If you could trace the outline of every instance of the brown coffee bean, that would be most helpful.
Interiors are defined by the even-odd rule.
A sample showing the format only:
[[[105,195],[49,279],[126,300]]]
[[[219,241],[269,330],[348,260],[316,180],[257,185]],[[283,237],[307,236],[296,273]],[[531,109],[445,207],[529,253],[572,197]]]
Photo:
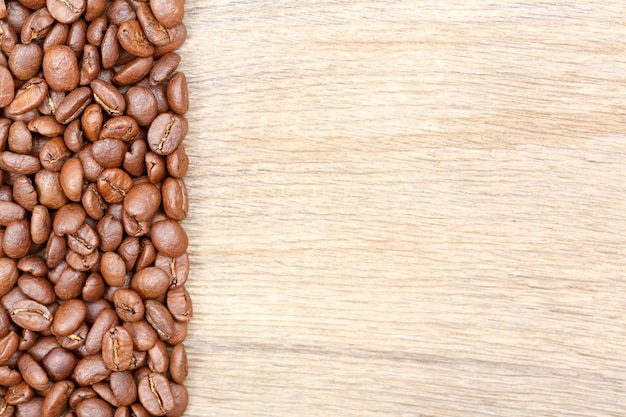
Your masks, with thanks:
[[[11,73],[8,68],[0,65],[0,108],[6,107],[13,101],[15,94],[15,86],[12,74]]]
[[[171,258],[159,253],[156,254],[155,265],[165,271],[169,276],[172,288],[178,288],[184,285],[188,278],[189,264],[188,255],[185,253],[178,257]]]
[[[184,14],[184,0],[150,0],[150,7],[156,19],[166,28],[171,28],[182,22]]]
[[[155,97],[157,102],[157,114],[167,113],[169,110],[169,105],[167,101],[166,88],[164,84],[162,83],[155,85],[153,85],[150,83],[148,78],[145,78],[136,85],[149,88]]]
[[[63,262],[66,254],[67,249],[66,240],[63,238],[58,236],[51,231],[48,238],[45,254],[46,264],[49,268],[56,268],[60,265],[66,268],[67,264]],[[49,278],[52,282],[53,276],[49,274]],[[52,275],[54,271],[50,271]],[[51,223],[50,228],[51,230]]]
[[[161,25],[156,19],[147,3],[140,3],[136,9],[137,18],[148,40],[155,45],[165,45],[171,41],[169,33],[166,28]]]
[[[19,205],[13,202],[9,201],[4,201],[0,200],[0,226],[5,226],[14,221],[20,220],[24,218],[26,213],[25,209]]]
[[[156,258],[156,249],[150,240],[144,237],[141,242],[141,251],[135,265],[135,271],[137,272],[152,265]]]
[[[186,218],[188,210],[188,203],[187,190],[183,179],[178,178],[167,178],[163,183],[161,188],[163,205],[164,210],[168,217],[174,220],[183,220]]]
[[[185,25],[182,22],[170,29],[167,29],[170,40],[170,42],[166,44],[155,47],[154,53],[154,57],[157,58],[161,57],[166,54],[175,50],[182,45],[187,38],[187,30]]]
[[[30,223],[26,220],[18,220],[20,221],[15,221],[8,224],[5,229],[2,241],[2,246],[6,256],[10,258],[18,259],[26,255],[30,249],[32,241],[30,237]]]
[[[34,43],[30,43],[28,44],[17,44],[13,49],[8,59],[9,68],[15,78],[25,81],[36,76],[42,66],[43,52],[40,46]]]
[[[24,294],[31,299],[44,305],[48,305],[52,303],[57,299],[52,286],[46,278],[41,277],[37,277],[28,273],[26,273],[21,275],[17,282],[17,284]],[[43,267],[45,267],[45,263],[43,263]]]
[[[146,57],[139,57],[126,64],[117,72],[113,78],[113,82],[117,85],[121,86],[133,84],[138,82],[146,76],[150,72],[154,59],[150,56]]]
[[[125,22],[136,18],[135,12],[129,3],[125,0],[114,0],[109,6],[107,13],[107,17],[111,23],[118,26]]]
[[[100,132],[102,128],[104,117],[103,119],[102,108],[97,104],[91,104],[86,107],[81,118],[81,124],[85,137],[91,142],[95,142],[98,140]]]
[[[159,182],[163,181],[167,174],[167,170],[165,161],[163,157],[153,152],[147,152],[145,155],[146,172],[150,182],[154,184],[161,183]]]
[[[99,15],[92,19],[84,18],[88,21],[92,21],[91,22],[88,27],[87,32],[87,38],[88,44],[92,45],[96,47],[100,47],[103,38],[105,33],[108,26],[108,19],[104,16]]]
[[[89,275],[82,290],[82,296],[85,301],[90,302],[96,301],[102,297],[104,293],[105,289],[105,283],[100,274],[94,272]]]
[[[105,169],[99,177],[97,183],[98,189],[102,197],[109,203],[118,203],[123,201],[125,196],[130,190],[132,186],[132,180],[128,174],[119,168],[108,168],[110,169]]]
[[[131,416],[136,417],[150,417],[150,415],[144,407],[139,403],[135,403],[130,406],[131,410]]]
[[[81,201],[83,185],[83,170],[82,165],[79,159],[75,157],[67,160],[61,168],[59,180],[63,191],[69,200],[76,202]]]
[[[135,176],[139,176],[145,173],[146,166],[145,163],[145,156],[147,152],[147,145],[145,141],[140,139],[136,139],[130,146],[130,151],[126,152],[123,164],[123,168],[131,175]]]
[[[19,358],[17,364],[20,371],[25,382],[37,391],[46,391],[49,387],[49,380],[48,376],[42,367],[27,353],[23,353]]]
[[[80,295],[82,286],[86,278],[86,274],[84,272],[73,269],[75,268],[68,267],[63,271],[54,287],[55,292],[60,300],[66,300],[78,297]]]
[[[69,406],[75,409],[79,403],[85,400],[92,398],[97,398],[98,396],[96,392],[91,388],[85,387],[81,387],[74,390],[70,396],[69,401]]]
[[[170,313],[165,306],[157,301],[151,300],[147,300],[145,303],[146,312],[145,313],[146,320],[150,323],[157,333],[160,339],[166,341],[171,338],[174,332],[174,320]]]
[[[33,388],[29,386],[25,381],[19,384],[11,387],[10,386],[5,395],[4,399],[8,404],[13,405],[23,404],[33,398],[34,395]]]
[[[118,25],[110,25],[104,35],[101,45],[101,61],[103,69],[108,69],[114,67],[119,57],[120,50],[120,46],[117,39]]]
[[[67,124],[80,117],[85,108],[89,105],[92,99],[92,90],[88,87],[81,87],[70,92],[61,102],[58,106],[55,115],[57,121],[63,124]]]
[[[81,201],[86,212],[92,219],[99,220],[103,216],[107,206],[99,192],[97,186],[91,182],[85,189],[81,198]]]
[[[157,117],[157,104],[156,99],[149,88],[138,86],[132,86],[127,91],[125,96],[126,100],[126,114],[129,116],[134,118],[140,126],[147,126]]]
[[[39,157],[41,165],[44,169],[54,172],[60,172],[62,165],[71,157],[71,152],[66,147],[62,137],[58,136],[47,141],[41,149],[39,153]]]
[[[131,338],[127,331],[122,326],[115,326],[103,335],[102,344],[102,356],[106,367],[113,371],[124,371],[129,368],[132,360],[133,350],[133,343]]]
[[[50,209],[58,209],[64,205],[67,201],[67,198],[63,192],[60,182],[59,173],[41,170],[35,174],[35,185],[39,198],[39,203]]]
[[[47,307],[32,300],[22,300],[14,303],[10,310],[10,316],[13,322],[26,329],[34,331],[42,331],[46,329],[51,325],[52,317],[50,312]]]
[[[55,23],[55,19],[51,16],[47,8],[40,8],[27,17],[23,24],[20,37],[22,43],[27,44],[34,40],[39,40],[45,37],[53,24]]]
[[[47,137],[53,137],[63,135],[65,130],[65,126],[57,122],[53,116],[46,115],[38,117],[29,122],[28,127],[29,130]]]
[[[188,374],[188,365],[186,351],[184,345],[180,344],[173,348],[170,358],[170,374],[175,382],[179,384],[183,384]]]
[[[101,274],[107,284],[113,287],[118,287],[123,285],[125,281],[126,267],[124,262],[120,255],[114,252],[105,252],[102,256],[100,269]]]
[[[187,83],[184,73],[180,72],[174,75],[169,82],[167,88],[167,96],[170,109],[179,114],[183,114],[188,111],[189,103]]]
[[[148,132],[148,143],[153,151],[160,155],[168,155],[174,151],[183,140],[187,133],[187,120],[182,116],[171,113],[159,114],[152,124]]]
[[[188,391],[184,385],[175,383],[171,383],[170,386],[175,403],[175,407],[164,415],[167,417],[181,417],[184,413],[187,408],[188,404]]]
[[[33,77],[25,83],[20,88],[15,94],[13,101],[6,107],[6,111],[14,115],[21,115],[35,109],[43,102],[47,95],[48,89],[48,84],[41,78],[37,77]]]
[[[4,386],[9,386],[16,385],[22,381],[21,375],[18,371],[11,368],[7,366],[0,366],[0,384]]]
[[[18,269],[22,271],[33,275],[37,277],[42,277],[46,276],[49,272],[45,262],[39,255],[33,254],[34,255],[29,255],[20,259],[17,265]]]
[[[135,273],[130,283],[130,287],[139,294],[142,298],[147,299],[156,298],[165,293],[170,285],[170,280],[166,273],[162,269],[155,267],[147,267]]]
[[[100,259],[100,255],[98,251],[94,251],[88,254],[83,255],[72,250],[68,250],[65,259],[70,266],[77,271],[82,272],[88,271],[95,267],[98,263]]]
[[[100,249],[105,252],[117,250],[123,239],[124,233],[122,223],[109,214],[101,218],[98,222],[96,230],[100,239]]]
[[[89,398],[79,403],[76,409],[76,417],[113,417],[113,411],[110,405],[105,401],[99,398]]]
[[[69,31],[69,26],[63,23],[57,22],[59,23],[54,24],[46,36],[42,45],[43,49],[43,52],[47,52],[52,46],[57,45],[62,45],[66,43],[68,37]]]
[[[80,120],[75,119],[67,125],[64,134],[64,141],[66,145],[71,151],[75,152],[79,152],[83,145],[83,133],[80,124]]]
[[[128,20],[119,26],[117,36],[120,46],[125,50],[138,57],[144,57],[151,56],[154,52],[154,47],[146,38],[141,26],[137,20]]]
[[[130,189],[125,198],[123,204],[123,209],[135,222],[148,221],[152,220],[152,219],[159,208],[161,203],[161,196],[157,187],[150,183],[141,183]],[[133,230],[135,233],[131,233],[127,227],[127,233],[136,236],[136,230]]]
[[[20,154],[6,151],[4,152],[0,152],[0,169],[4,170],[11,173],[21,175],[30,175],[38,172],[41,168],[39,158],[30,155]]]
[[[12,307],[16,302],[21,301],[27,300],[27,298],[19,288],[19,287],[14,286],[3,296],[2,296],[0,300],[4,308],[10,313]]]
[[[124,371],[122,372],[113,372],[110,376],[110,387],[119,405],[124,406],[128,406],[137,401],[137,388],[132,375],[129,371]]]
[[[101,16],[105,9],[107,5],[107,0],[86,0],[86,6],[85,13],[84,17],[86,21],[92,21]]]
[[[113,295],[113,301],[115,305],[115,309],[120,319],[126,322],[134,322],[142,319],[144,315],[145,309],[143,302],[139,294],[133,290],[125,289],[118,289]]]
[[[93,146],[94,145],[90,144],[85,146],[79,151],[78,156],[80,160],[83,167],[84,176],[86,180],[93,182],[97,181],[100,176],[105,169],[97,163],[93,156]]]
[[[0,339],[0,363],[4,363],[8,361],[15,353],[18,349],[19,341],[19,337],[13,330],[6,335]]]
[[[173,220],[164,220],[153,224],[151,234],[151,239],[157,250],[165,256],[174,257],[180,256],[187,250],[188,240],[186,233],[179,223]]]
[[[88,354],[94,354],[100,352],[102,348],[102,341],[105,333],[118,324],[118,318],[114,310],[110,309],[103,309],[98,315],[93,324],[87,336],[85,343],[85,348]]]
[[[71,24],[66,45],[78,56],[82,53],[87,41],[86,33],[87,31],[87,24],[84,20],[80,19]],[[77,1],[85,1],[83,0],[74,0]],[[68,1],[66,0],[59,0],[62,1]],[[52,0],[55,1],[60,1],[58,0]]]
[[[44,77],[51,89],[58,91],[72,91],[77,87],[79,80],[79,71],[77,57],[70,47],[63,45],[54,45],[44,54],[43,61],[43,69]],[[59,1],[57,0],[48,0],[51,1]]]
[[[125,142],[128,142],[136,138],[140,131],[136,121],[132,118],[127,116],[118,116],[110,119],[105,123],[99,135],[99,139],[119,139]]]
[[[117,89],[116,87],[111,84],[98,79],[95,79],[90,85],[93,91],[94,100],[108,113],[113,116],[121,115],[125,110],[126,105],[124,97]]]
[[[97,249],[99,244],[99,238],[96,232],[89,224],[85,223],[74,233],[68,236],[67,238],[68,248],[83,256],[89,255]]]
[[[71,23],[79,19],[85,8],[85,0],[47,0],[46,5],[51,15],[58,21],[66,24]]]
[[[23,329],[21,333],[18,348],[18,350],[22,351],[26,351],[32,347],[36,339],[39,335],[38,333],[29,330]]]
[[[74,203],[65,205],[58,210],[53,222],[53,231],[59,236],[69,235],[75,233],[83,224],[86,218],[86,214],[81,205]]]
[[[90,386],[105,379],[110,375],[111,371],[106,367],[100,354],[93,354],[83,358],[77,363],[72,375],[72,379],[80,386]]]
[[[61,381],[70,377],[78,361],[78,359],[68,350],[58,345],[57,340],[53,339],[57,346],[51,349],[41,360],[41,364],[49,376],[52,381]]]
[[[91,45],[86,45],[83,52],[83,56],[81,62],[79,82],[80,85],[88,85],[97,78],[100,73],[101,69],[101,63],[100,52],[95,46]]]
[[[127,147],[123,141],[118,139],[102,139],[97,141],[93,145],[93,154],[94,158],[98,164],[105,168],[117,168],[122,166]]]
[[[167,411],[172,410],[175,406],[174,398],[171,391],[170,384],[166,377],[161,374],[155,373],[150,373],[141,380],[138,385],[138,396],[141,403],[149,413],[158,416],[163,416]]]
[[[16,121],[11,124],[9,128],[6,142],[10,151],[19,154],[31,154],[33,147],[33,141],[32,134],[27,125],[24,121]]]
[[[170,365],[170,361],[168,349],[165,343],[161,340],[157,340],[154,345],[154,346],[147,350],[147,356],[148,366],[152,372],[163,373],[167,371]]]
[[[67,380],[61,381],[55,383],[45,397],[43,404],[41,417],[61,417],[68,406],[69,399],[76,386],[72,381]]]
[[[39,337],[32,346],[28,349],[28,353],[38,362],[41,362],[45,356],[55,348],[60,347],[55,337],[51,336],[46,336],[44,337]]]
[[[57,336],[66,336],[76,331],[85,319],[87,309],[85,303],[79,299],[72,299],[61,304],[55,313],[51,329],[53,334]]]
[[[155,64],[150,72],[150,76],[149,80],[152,85],[156,85],[164,81],[171,76],[178,66],[181,60],[180,55],[174,52],[170,52],[161,57]]]
[[[15,202],[16,202],[29,211],[32,211],[38,203],[38,197],[36,191],[34,187],[31,179],[27,176],[20,176],[14,181],[13,188],[13,198]]]
[[[143,320],[137,321],[125,321],[122,326],[128,331],[133,341],[134,350],[143,352],[148,350],[155,345],[158,339],[158,336],[156,332],[149,323]]]
[[[65,97],[65,92],[54,91],[49,89],[45,99],[38,108],[39,112],[44,115],[55,115],[58,106]]]
[[[191,320],[193,316],[192,302],[188,292],[184,287],[174,288],[170,289],[167,294],[167,306],[169,311],[176,320],[183,322],[187,322]]]

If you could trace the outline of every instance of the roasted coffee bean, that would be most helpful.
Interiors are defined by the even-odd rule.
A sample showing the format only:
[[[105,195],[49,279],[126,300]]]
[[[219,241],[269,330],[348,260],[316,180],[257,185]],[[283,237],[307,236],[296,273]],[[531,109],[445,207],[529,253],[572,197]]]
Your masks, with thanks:
[[[180,383],[171,383],[170,386],[171,391],[174,398],[175,405],[174,408],[165,413],[166,417],[181,417],[184,413],[188,406],[188,392],[185,386]]]
[[[157,334],[150,324],[143,320],[136,321],[125,321],[122,326],[128,331],[133,341],[134,349],[141,352],[149,350],[159,339]],[[117,303],[116,308],[117,310]]]
[[[44,54],[42,66],[43,68],[44,77],[51,89],[58,91],[71,91],[77,87],[80,74],[76,55],[70,47],[63,45],[54,45]],[[58,2],[62,4],[59,0],[49,0],[49,2]]]
[[[95,142],[98,140],[100,132],[102,128],[103,123],[103,119],[102,108],[97,104],[92,104],[86,107],[81,118],[81,124],[83,131],[85,139],[86,138],[91,142]]]
[[[122,320],[126,322],[135,322],[143,318],[145,311],[144,305],[140,295],[135,291],[128,289],[118,289],[113,295],[113,304],[114,302],[116,312],[120,318]]]
[[[184,287],[172,288],[167,292],[167,308],[175,319],[181,322],[187,322],[191,320],[193,315],[192,305],[190,295]]]
[[[4,386],[9,386],[16,385],[22,381],[22,376],[18,371],[7,366],[0,366],[0,384]]]
[[[31,131],[28,129],[28,125],[23,121],[15,121],[10,126],[8,130],[7,143],[9,151],[20,154],[30,154],[33,149],[33,140]]]
[[[43,52],[40,46],[34,43],[30,43],[28,44],[17,44],[13,49],[8,59],[9,68],[15,78],[25,81],[36,76],[42,66]]]
[[[144,57],[151,56],[154,52],[154,46],[147,40],[139,22],[136,20],[128,20],[120,25],[117,33],[117,37],[120,45],[123,49],[138,57]]]
[[[26,273],[21,275],[17,282],[18,285],[22,292],[31,299],[44,305],[48,305],[54,302],[56,298],[53,288],[49,280],[40,276],[38,277],[28,273]],[[42,266],[47,271],[42,259]]]
[[[23,84],[15,94],[13,101],[6,107],[6,112],[15,115],[22,115],[38,107],[43,102],[47,95],[48,91],[48,84],[41,78],[37,77],[33,77]]]
[[[13,101],[15,94],[15,86],[13,77],[11,73],[7,67],[0,65],[0,108],[6,107]]]
[[[161,416],[175,407],[175,402],[171,391],[170,384],[166,377],[158,373],[150,373],[141,380],[138,385],[138,396],[141,403],[149,413],[157,416]]]
[[[174,220],[183,220],[186,218],[188,210],[188,203],[187,190],[184,181],[179,178],[167,178],[163,183],[161,189],[163,206],[164,210],[168,217]]]
[[[27,44],[34,40],[39,40],[44,38],[56,20],[52,17],[47,8],[40,8],[27,17],[22,26],[20,38],[22,43]]]
[[[88,44],[98,47],[100,46],[105,33],[108,26],[108,21],[106,17],[99,15],[93,19],[89,19],[86,14],[85,19],[92,22],[88,25],[87,34],[87,38]],[[88,7],[89,9],[89,1],[87,1]]]
[[[87,44],[84,48],[82,59],[80,65],[80,70],[79,83],[81,86],[88,85],[93,81],[97,79],[102,67],[100,53],[96,46]]]
[[[114,67],[119,57],[120,50],[120,46],[117,39],[118,25],[109,25],[109,26],[103,37],[101,45],[101,64],[104,69],[108,69]]]
[[[174,327],[174,320],[171,314],[164,305],[157,301],[153,300],[147,300],[145,303],[145,315],[146,319],[153,327],[161,340],[168,341],[173,335],[175,330]]]
[[[91,182],[85,189],[81,198],[81,201],[86,212],[92,219],[98,220],[102,218],[107,207],[107,205],[101,195],[96,185]]]
[[[45,170],[39,170],[35,176],[35,185],[39,199],[39,203],[50,209],[58,209],[67,203],[67,198],[63,192],[60,182],[59,173]]]
[[[5,229],[2,241],[2,246],[6,256],[10,258],[18,259],[27,255],[30,249],[32,242],[30,236],[30,223],[26,220],[18,220],[20,221],[15,221],[8,224]]]
[[[67,124],[80,117],[85,108],[88,106],[92,99],[92,90],[88,87],[82,87],[70,92],[59,104],[55,113],[55,117],[57,121],[63,124]]]
[[[86,6],[84,18],[88,21],[92,21],[102,15],[102,14],[106,8],[107,4],[107,0],[86,0]]]
[[[187,83],[184,73],[179,72],[172,77],[167,86],[167,98],[170,109],[179,114],[183,114],[188,111],[189,103]]]
[[[168,350],[166,344],[160,340],[156,340],[154,346],[147,350],[147,356],[148,366],[152,372],[163,373],[167,371],[170,365],[170,360]]]
[[[130,287],[140,295],[143,299],[150,299],[157,298],[166,292],[170,284],[170,280],[166,273],[162,269],[155,267],[147,267],[135,273],[135,274],[130,283]]]
[[[13,221],[17,221],[24,218],[26,213],[25,209],[19,205],[15,203],[8,201],[4,201],[0,200],[0,226],[6,226]]]
[[[19,336],[13,331],[12,331],[0,339],[0,363],[4,363],[8,361],[15,353],[18,349],[19,343]]]
[[[126,114],[134,118],[140,126],[147,126],[157,117],[157,101],[150,89],[139,86],[132,86],[127,91],[125,96],[126,100]]]
[[[77,232],[86,219],[86,214],[82,206],[75,203],[65,205],[58,210],[53,222],[53,230],[59,237]]]
[[[118,324],[118,318],[114,310],[108,309],[103,309],[98,315],[93,324],[87,336],[85,343],[85,348],[88,354],[94,354],[102,350],[102,341],[105,334],[107,332],[112,328]]]
[[[156,118],[150,127],[148,134],[148,143],[152,151],[160,155],[168,155],[174,151],[186,136],[188,127],[187,120],[182,116],[171,113],[163,113]]]
[[[187,251],[188,239],[186,233],[179,223],[173,220],[165,220],[154,223],[152,227],[151,236],[152,242],[158,251],[164,255],[170,257],[177,257],[182,255]]]
[[[108,403],[103,400],[99,398],[89,398],[79,403],[76,409],[76,417],[113,417],[113,411],[111,407]]]
[[[159,58],[166,54],[175,50],[183,44],[187,37],[187,30],[185,24],[181,22],[177,24],[177,25],[170,29],[168,29],[168,33],[170,40],[170,42],[164,45],[155,46],[154,55],[155,58]]]
[[[29,122],[28,129],[33,132],[48,137],[53,137],[63,135],[65,130],[65,126],[56,121],[54,117],[47,115],[38,117]]]
[[[53,348],[45,355],[41,361],[42,366],[53,381],[61,381],[70,377],[78,360],[75,355],[66,349],[58,345],[57,339],[53,339],[57,343],[57,347]]]
[[[38,197],[36,191],[34,187],[31,179],[27,176],[20,176],[14,181],[13,188],[13,198],[15,202],[16,202],[29,211],[32,211],[38,203]]]
[[[103,172],[104,168],[97,163],[93,156],[93,145],[89,144],[90,145],[86,145],[79,151],[78,156],[80,160],[83,167],[84,176],[87,181],[93,182],[97,181],[99,177]]]
[[[155,265],[165,271],[168,275],[170,279],[171,285],[174,288],[178,288],[184,285],[188,278],[189,266],[189,261],[186,253],[178,257],[169,257],[162,255],[164,254],[157,253],[155,261]]]
[[[136,18],[135,12],[129,3],[125,0],[113,0],[109,7],[107,13],[107,17],[111,23],[118,26],[125,22]]]
[[[33,388],[25,382],[20,383],[20,384],[10,387],[7,391],[4,398],[8,404],[13,405],[23,404],[33,398],[34,395]]]
[[[100,239],[100,249],[105,252],[109,251],[113,251],[117,249],[123,240],[124,234],[122,223],[112,215],[108,214],[101,218],[98,222],[96,230]]]
[[[102,256],[100,268],[101,275],[109,286],[114,287],[118,287],[123,285],[125,281],[126,267],[124,262],[120,255],[114,252],[105,252]]]
[[[64,135],[64,141],[67,147],[74,152],[79,152],[83,145],[83,133],[81,129],[80,120],[75,119],[69,123],[65,129]]]
[[[121,115],[125,110],[126,104],[123,95],[118,91],[116,87],[111,84],[98,79],[92,81],[90,85],[93,91],[94,100],[109,114],[113,116]]]
[[[17,365],[25,382],[26,382],[34,389],[38,391],[46,391],[49,387],[49,379],[44,369],[27,353],[23,353],[19,358]]]
[[[103,199],[109,203],[118,203],[123,201],[125,196],[130,190],[132,186],[132,180],[126,172],[118,168],[108,168],[110,169],[105,169],[99,177],[97,183],[98,189]]]
[[[100,354],[93,354],[95,355],[90,355],[83,358],[77,363],[73,371],[72,378],[79,386],[87,386],[92,385],[103,380],[109,376],[111,372],[106,366]]]
[[[78,329],[85,319],[87,309],[85,303],[79,299],[71,299],[61,304],[55,313],[52,325],[52,333],[57,336],[66,336]]]
[[[0,152],[0,169],[10,173],[21,175],[29,175],[40,172],[41,166],[39,158],[31,155],[21,154],[6,151],[4,152]]]
[[[92,387],[99,397],[115,407],[120,406],[115,396],[112,391],[109,382],[100,382],[93,385]]]
[[[129,406],[137,401],[137,386],[134,381],[132,374],[128,371],[124,371],[120,372],[113,372],[110,376],[110,387],[119,405],[124,406]]]
[[[178,24],[182,21],[184,14],[184,0],[150,0],[150,7],[156,19],[166,28],[171,28]]]
[[[29,273],[37,277],[42,277],[46,276],[49,272],[44,260],[38,255],[34,254],[33,255],[29,255],[20,259],[17,265],[20,270],[24,272]]]
[[[83,170],[81,162],[78,158],[74,157],[69,159],[62,165],[59,178],[62,189],[67,198],[72,201],[77,202],[81,201],[83,186]]]
[[[48,171],[59,172],[66,160],[71,157],[71,152],[66,147],[62,137],[58,136],[47,141],[41,149],[39,155],[41,166]]]
[[[133,118],[126,116],[118,116],[110,119],[105,123],[100,133],[99,139],[119,139],[125,142],[133,140],[140,132],[138,124]]]
[[[48,51],[52,46],[57,45],[62,45],[66,43],[69,32],[69,26],[63,23],[57,22],[59,23],[54,24],[46,36],[42,46],[44,52]]]
[[[97,163],[104,168],[118,168],[122,166],[127,147],[123,141],[118,139],[102,139],[97,141],[93,144],[92,153],[93,151],[93,156]]]
[[[115,326],[103,334],[102,345],[102,357],[106,367],[113,371],[126,371],[130,366],[132,361],[133,351],[133,342],[128,332],[122,326]]]
[[[171,52],[166,54],[159,59],[154,66],[151,71],[149,80],[151,85],[156,85],[161,83],[171,76],[178,66],[181,60],[180,55],[174,52]]]
[[[187,376],[188,372],[188,365],[186,351],[184,345],[180,344],[174,347],[171,353],[170,358],[170,367],[169,365],[170,374],[175,382],[179,384],[183,384]]]
[[[34,331],[42,331],[48,328],[52,322],[52,316],[47,307],[35,301],[26,299],[13,303],[10,309],[10,316],[12,321],[19,326],[26,329]]]
[[[41,417],[60,417],[64,412],[68,406],[70,397],[75,388],[75,384],[71,381],[66,380],[64,381],[60,381],[55,383],[45,397],[43,404]]]
[[[148,178],[151,183],[155,184],[159,183],[163,181],[167,174],[167,170],[165,161],[163,157],[153,152],[147,152],[145,155],[145,159],[146,171]]]
[[[133,84],[138,82],[146,76],[151,71],[154,59],[150,56],[146,57],[139,57],[126,64],[117,72],[113,78],[114,83],[121,86]]]
[[[82,19],[80,19],[71,24],[70,31],[69,30],[68,38],[66,43],[68,47],[74,51],[74,53],[78,56],[82,53],[87,41],[86,33],[87,31],[87,23]],[[83,0],[73,0],[76,1],[85,1]],[[68,0],[60,0],[63,1],[70,1]]]

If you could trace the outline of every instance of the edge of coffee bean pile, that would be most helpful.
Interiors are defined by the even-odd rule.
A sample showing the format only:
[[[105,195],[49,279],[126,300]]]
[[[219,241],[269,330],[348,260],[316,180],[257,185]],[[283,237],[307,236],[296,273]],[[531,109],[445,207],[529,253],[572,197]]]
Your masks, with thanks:
[[[185,75],[177,70],[181,57],[176,51],[188,37],[183,21],[185,0],[0,0],[0,416],[86,417],[181,416],[187,407],[188,395],[184,382],[188,372],[184,342],[193,307],[185,285],[188,276],[187,235],[179,223],[187,217],[188,201],[184,179],[189,163],[183,142],[189,128],[185,115],[189,105]]]

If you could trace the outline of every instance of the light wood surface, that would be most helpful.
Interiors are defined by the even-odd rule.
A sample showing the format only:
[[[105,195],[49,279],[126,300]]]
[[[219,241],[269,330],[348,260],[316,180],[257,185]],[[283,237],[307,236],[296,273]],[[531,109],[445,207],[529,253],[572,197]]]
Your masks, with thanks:
[[[187,344],[191,364],[189,417],[404,416],[626,416],[626,4],[621,1],[393,1],[188,0],[186,20],[190,36],[182,54],[191,92],[190,131],[186,143],[192,160],[188,182],[192,210],[186,223],[193,269],[189,284],[196,310]]]

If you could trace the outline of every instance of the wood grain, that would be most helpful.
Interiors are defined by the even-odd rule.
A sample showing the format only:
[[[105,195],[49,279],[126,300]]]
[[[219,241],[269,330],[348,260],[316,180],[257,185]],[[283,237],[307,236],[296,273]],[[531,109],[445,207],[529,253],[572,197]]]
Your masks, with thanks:
[[[622,1],[369,1],[188,0],[186,20],[190,36],[182,54],[191,92],[190,131],[187,142],[192,165],[188,180],[192,211],[186,223],[193,271],[189,285],[196,307],[187,345],[191,363],[189,416],[347,416],[623,416],[626,411],[626,206],[626,4]]]

